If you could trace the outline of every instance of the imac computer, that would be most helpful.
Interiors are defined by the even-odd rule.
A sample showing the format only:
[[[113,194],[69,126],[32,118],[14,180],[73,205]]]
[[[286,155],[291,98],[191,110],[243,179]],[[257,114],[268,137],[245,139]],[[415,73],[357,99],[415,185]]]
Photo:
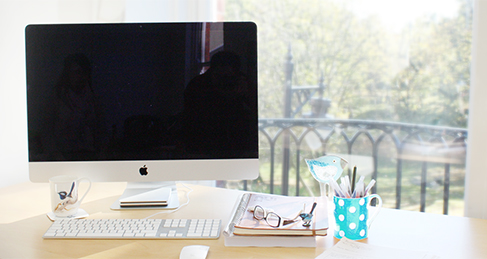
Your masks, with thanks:
[[[25,28],[27,92],[29,173],[31,182],[48,182],[50,178],[59,175],[72,175],[89,178],[92,182],[128,182],[127,188],[120,199],[159,193],[160,188],[169,188],[168,204],[156,208],[178,208],[177,190],[170,183],[177,181],[208,180],[236,180],[255,179],[258,175],[257,61],[257,29],[253,22],[192,22],[188,23],[59,24],[43,24],[29,25]],[[124,209],[118,201],[111,205],[113,209]]]

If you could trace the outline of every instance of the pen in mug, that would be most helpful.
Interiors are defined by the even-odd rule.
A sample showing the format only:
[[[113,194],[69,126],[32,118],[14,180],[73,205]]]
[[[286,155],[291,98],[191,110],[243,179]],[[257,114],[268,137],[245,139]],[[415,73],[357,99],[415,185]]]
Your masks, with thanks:
[[[376,182],[373,178],[370,183],[369,183],[365,189],[365,195],[367,195],[368,191],[373,187]]]
[[[345,198],[349,198],[350,196],[346,182],[343,178],[342,176],[341,181],[341,182],[339,186],[340,186],[341,190],[345,197]]]
[[[351,195],[353,191],[353,189],[351,187],[350,180],[348,175],[347,174],[344,178],[346,189],[347,193],[349,193]]]
[[[352,198],[356,198],[363,197],[364,187],[364,181],[365,177],[363,176],[361,176],[358,181],[355,187],[355,189],[352,195]]]
[[[333,188],[336,193],[336,195],[339,197],[343,197],[344,199],[345,195],[342,192],[340,187],[336,181],[332,178],[329,178],[329,182],[331,187]]]
[[[355,184],[356,176],[357,166],[354,166],[353,170],[352,179],[351,192],[353,193],[355,190]]]

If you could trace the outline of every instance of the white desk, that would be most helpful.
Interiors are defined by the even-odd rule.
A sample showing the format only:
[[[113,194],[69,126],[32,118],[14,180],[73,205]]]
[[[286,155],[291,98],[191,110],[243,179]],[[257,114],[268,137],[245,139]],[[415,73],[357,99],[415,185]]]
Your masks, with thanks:
[[[224,247],[223,235],[217,240],[43,240],[42,236],[52,222],[45,215],[50,209],[49,184],[24,183],[0,189],[0,203],[2,207],[0,218],[0,258],[173,258],[179,258],[179,251],[186,245],[201,244],[210,246],[210,251],[207,258],[314,258],[339,241],[332,236],[333,230],[331,227],[328,236],[318,238],[317,248],[268,248],[246,247]],[[372,226],[368,238],[364,242],[376,245],[412,250],[425,251],[446,258],[487,258],[487,220],[475,219],[387,209],[382,209]],[[190,204],[174,213],[157,215],[153,218],[221,218],[223,222],[222,228],[227,224],[234,204],[242,192],[231,190],[191,185],[194,190],[190,195]],[[119,183],[94,183],[82,206],[90,214],[90,218],[143,218],[157,212],[153,210],[111,211],[109,207],[123,191],[125,184]],[[178,184],[181,204],[185,202],[185,188]]]

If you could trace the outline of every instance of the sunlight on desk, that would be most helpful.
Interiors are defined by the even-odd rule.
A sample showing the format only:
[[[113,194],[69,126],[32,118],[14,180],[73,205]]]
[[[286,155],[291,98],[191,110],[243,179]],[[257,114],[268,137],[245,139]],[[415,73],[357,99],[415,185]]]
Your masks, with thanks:
[[[8,204],[10,205],[9,209],[2,210],[2,215],[0,218],[0,223],[10,223],[33,217],[40,215],[45,215],[51,210],[49,184],[47,183],[33,183],[28,182],[3,188],[0,189],[0,204]],[[90,191],[81,205],[82,209],[84,204],[106,198],[112,197],[118,193],[122,193],[125,187],[125,183],[94,183]],[[87,187],[86,183],[81,183],[79,192],[84,193]],[[115,196],[113,200],[117,200]]]

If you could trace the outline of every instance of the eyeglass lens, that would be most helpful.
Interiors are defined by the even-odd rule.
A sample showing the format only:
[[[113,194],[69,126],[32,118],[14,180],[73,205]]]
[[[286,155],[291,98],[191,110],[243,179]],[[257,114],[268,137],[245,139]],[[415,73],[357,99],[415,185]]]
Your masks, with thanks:
[[[259,206],[256,206],[254,210],[254,218],[257,218],[255,219],[259,220],[266,219],[264,220],[268,223],[267,224],[273,227],[279,227],[281,218],[275,213],[273,212],[266,213],[265,209]]]

